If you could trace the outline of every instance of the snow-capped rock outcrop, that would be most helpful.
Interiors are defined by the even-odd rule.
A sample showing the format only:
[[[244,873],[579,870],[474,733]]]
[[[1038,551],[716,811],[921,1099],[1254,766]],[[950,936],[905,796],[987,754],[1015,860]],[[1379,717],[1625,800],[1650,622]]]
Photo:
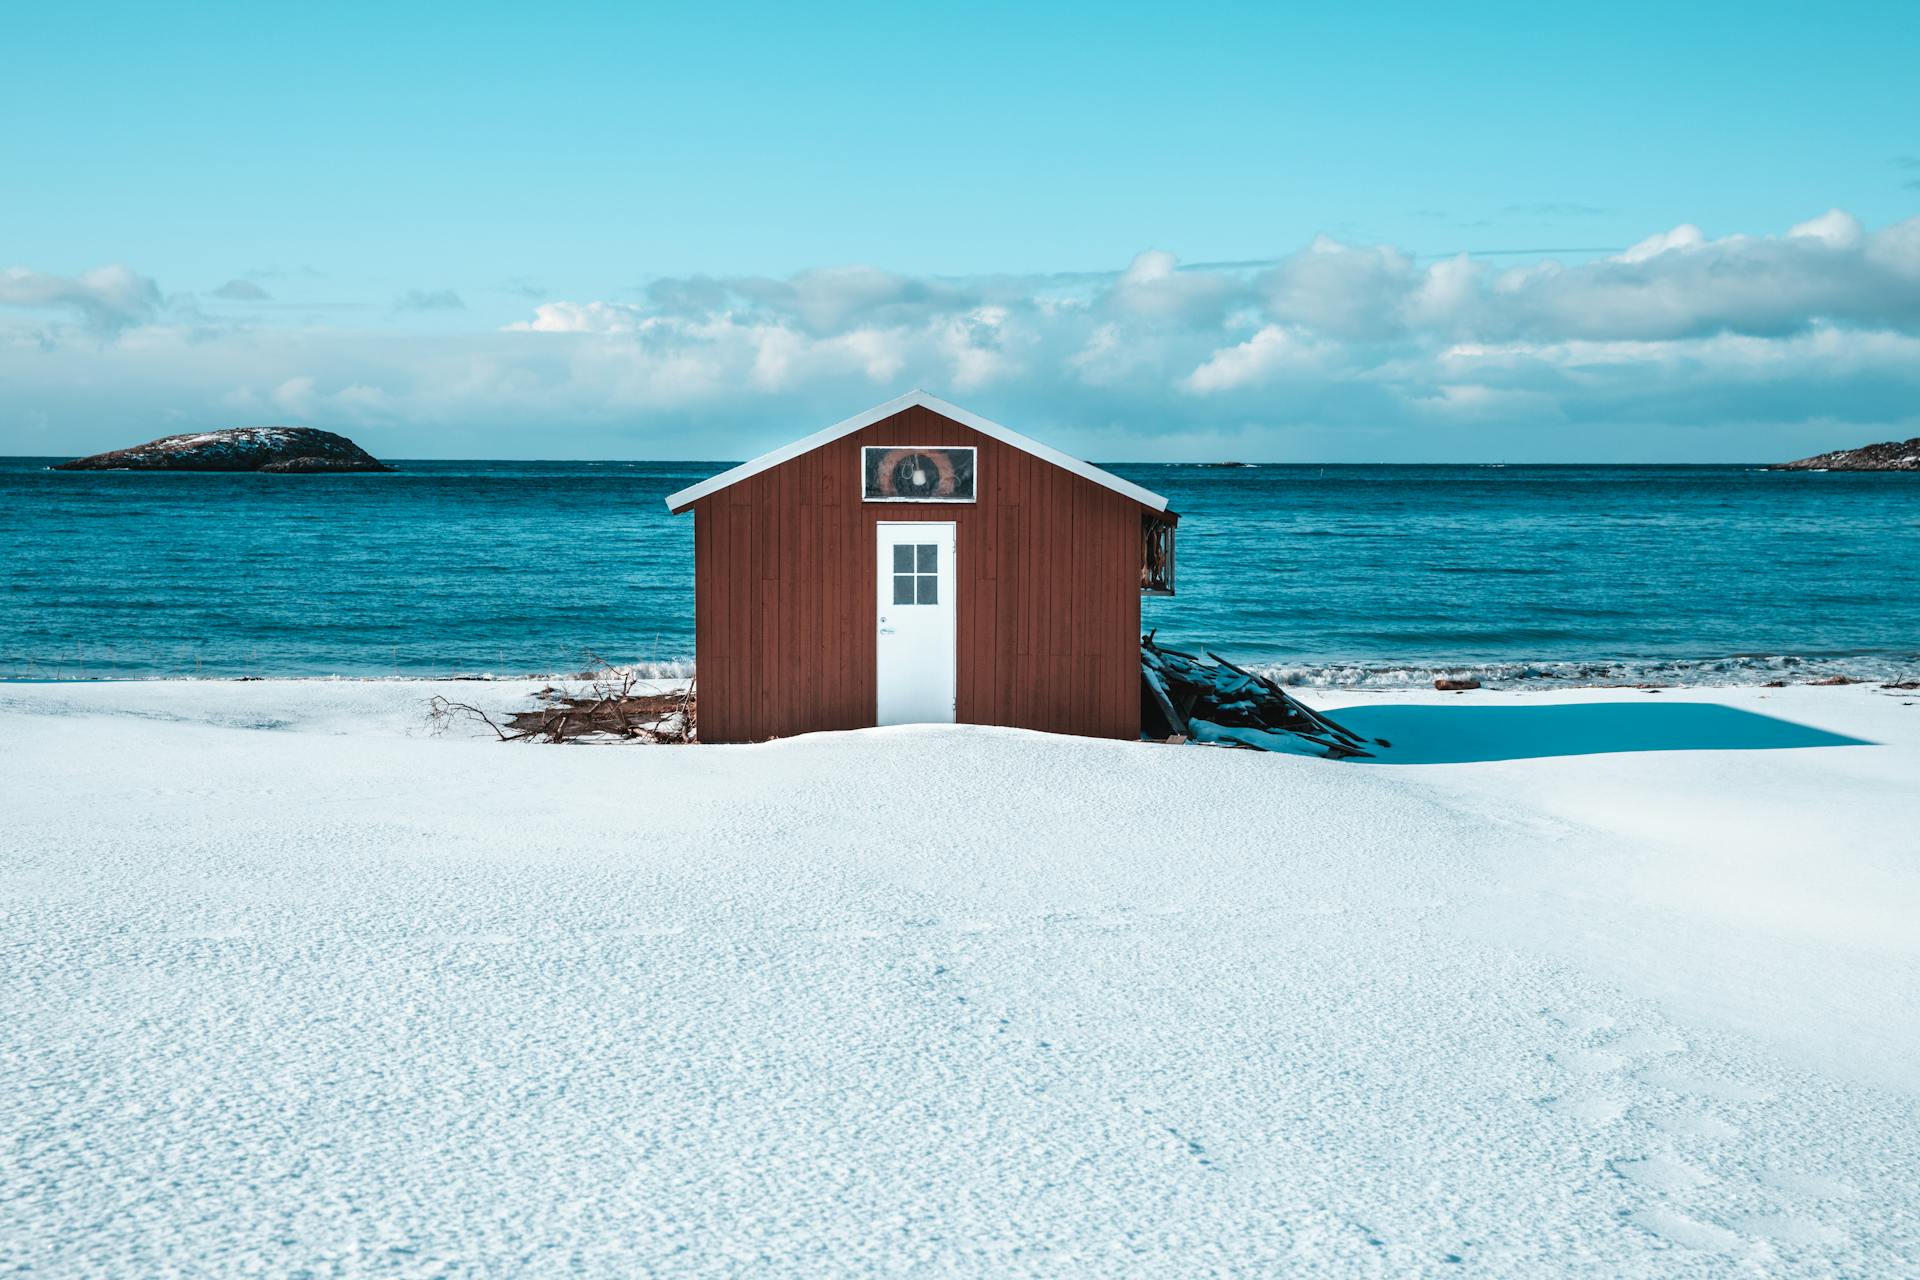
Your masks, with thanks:
[[[1841,450],[1778,465],[1771,469],[1785,470],[1880,471],[1920,471],[1920,436],[1903,442],[1885,442],[1848,450]]]
[[[168,436],[132,447],[68,461],[54,468],[65,470],[161,470],[241,472],[381,472],[393,470],[342,435],[306,427],[267,426],[236,428]]]

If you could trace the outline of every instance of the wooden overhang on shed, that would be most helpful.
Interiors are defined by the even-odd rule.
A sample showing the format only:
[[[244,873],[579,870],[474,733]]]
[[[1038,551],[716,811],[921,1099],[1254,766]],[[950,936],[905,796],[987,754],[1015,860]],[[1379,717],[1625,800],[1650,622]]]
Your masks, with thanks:
[[[742,741],[887,723],[955,721],[1129,739],[1140,733],[1140,596],[1173,593],[1175,515],[1162,496],[924,392],[914,391],[670,495],[668,509],[695,518],[696,654],[702,740]]]

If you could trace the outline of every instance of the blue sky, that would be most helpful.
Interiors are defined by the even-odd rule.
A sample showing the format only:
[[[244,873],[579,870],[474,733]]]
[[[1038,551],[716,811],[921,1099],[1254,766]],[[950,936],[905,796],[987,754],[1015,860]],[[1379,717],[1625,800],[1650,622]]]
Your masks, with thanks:
[[[66,453],[174,429],[289,417],[341,430],[394,456],[735,456],[920,384],[1076,448],[1113,458],[1238,455],[1340,459],[1765,457],[1910,428],[1918,411],[1907,343],[1920,326],[1920,114],[1920,19],[1908,5],[1694,6],[1374,7],[1361,17],[1326,6],[972,8],[942,15],[895,7],[573,8],[559,18],[506,7],[38,11],[11,14],[0,120],[0,451]],[[1618,255],[1683,226],[1660,261]],[[1712,296],[1730,276],[1750,280],[1738,299]],[[1833,209],[1851,221],[1794,238]],[[1553,282],[1513,275],[1548,263]]]

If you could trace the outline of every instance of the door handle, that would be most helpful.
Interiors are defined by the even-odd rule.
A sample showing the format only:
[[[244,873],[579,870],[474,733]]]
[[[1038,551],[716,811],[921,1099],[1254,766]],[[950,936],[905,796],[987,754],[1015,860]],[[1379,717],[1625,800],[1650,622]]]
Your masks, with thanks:
[[[878,630],[878,634],[883,635],[891,635],[895,634],[895,629],[891,627],[880,627]]]

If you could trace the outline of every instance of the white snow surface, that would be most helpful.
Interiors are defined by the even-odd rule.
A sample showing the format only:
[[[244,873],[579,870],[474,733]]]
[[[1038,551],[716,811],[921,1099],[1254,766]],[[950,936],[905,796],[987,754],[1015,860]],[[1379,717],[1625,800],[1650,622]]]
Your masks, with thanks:
[[[877,729],[741,747],[550,747],[425,732],[432,693],[524,706],[534,683],[213,681],[0,686],[0,1274],[383,1276],[928,1272],[985,1275],[1916,1275],[1920,1259],[1920,698],[1870,687],[1322,696],[1315,705],[1395,744],[1377,765],[1208,747],[1101,742],[975,727]]]

